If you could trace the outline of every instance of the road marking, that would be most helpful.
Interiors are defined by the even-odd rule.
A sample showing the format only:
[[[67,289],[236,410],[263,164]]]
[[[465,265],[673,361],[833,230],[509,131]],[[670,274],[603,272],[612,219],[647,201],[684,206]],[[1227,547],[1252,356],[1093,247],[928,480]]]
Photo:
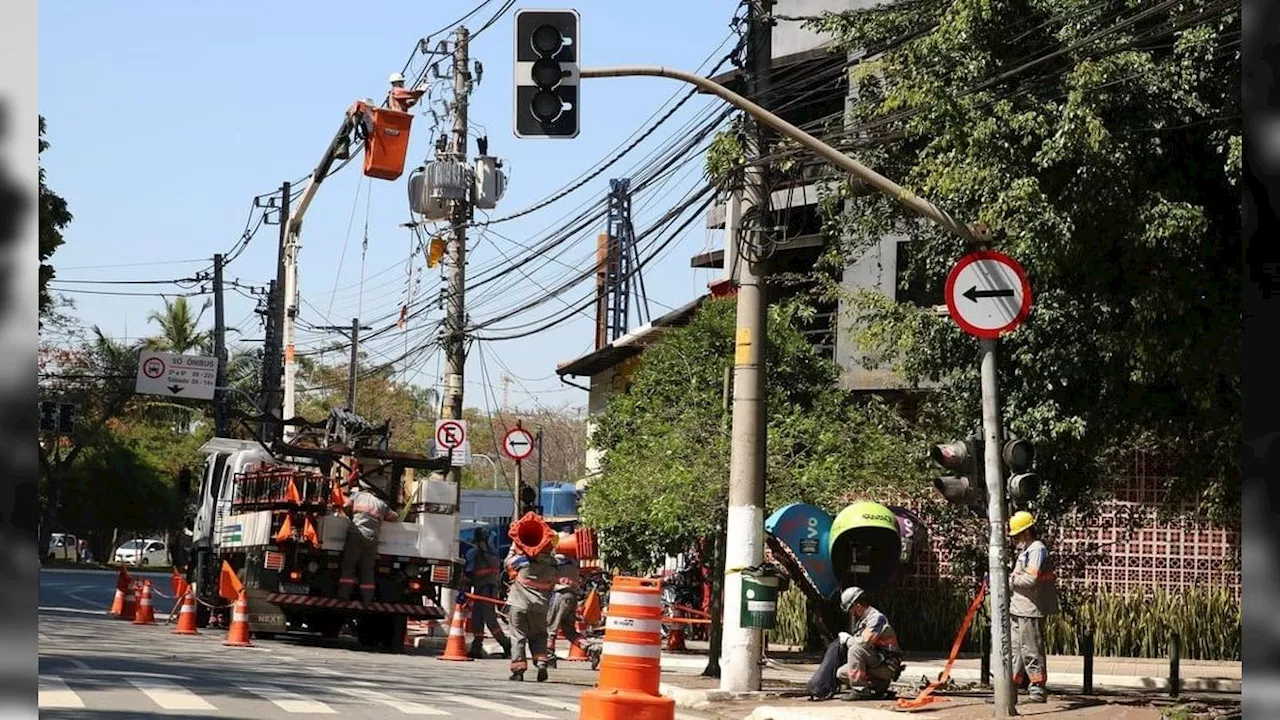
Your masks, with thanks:
[[[293,713],[335,714],[338,712],[320,701],[309,700],[305,697],[278,687],[266,685],[240,685],[240,689],[264,698],[286,712]]]
[[[550,699],[526,696],[525,699],[537,704],[565,711],[576,712],[580,709],[579,705]]]
[[[513,706],[487,700],[465,696],[440,693],[430,693],[440,698],[482,709],[506,713],[508,717],[541,719],[550,720],[550,716]]]
[[[41,642],[51,642],[52,638],[48,635],[42,632],[38,632],[38,640]]]
[[[128,682],[137,688],[160,707],[167,710],[216,710],[217,708],[192,692],[173,682],[158,678],[127,678]]]
[[[106,616],[106,611],[100,610],[89,610],[81,608],[77,608],[54,606],[38,606],[38,611],[43,612],[60,612],[91,615]]]
[[[75,667],[81,670],[91,670],[91,667],[85,662],[79,659],[75,658],[65,658],[69,663]]]
[[[86,706],[79,697],[60,677],[51,675],[40,675],[38,679],[38,709],[72,708],[82,709]]]
[[[405,700],[401,700],[378,692],[360,689],[335,687],[333,690],[364,701],[384,705],[395,709],[406,715],[422,715],[447,716],[451,713],[433,707]]]

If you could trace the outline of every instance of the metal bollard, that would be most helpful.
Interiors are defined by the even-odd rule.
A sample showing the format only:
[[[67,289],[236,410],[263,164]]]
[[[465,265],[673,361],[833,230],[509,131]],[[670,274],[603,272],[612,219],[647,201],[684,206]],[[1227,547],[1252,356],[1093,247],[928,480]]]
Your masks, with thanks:
[[[1083,693],[1086,695],[1093,695],[1093,672],[1094,650],[1094,636],[1091,628],[1087,628],[1082,631],[1080,644],[1083,658]]]
[[[1180,692],[1180,658],[1181,648],[1180,637],[1176,632],[1170,636],[1169,645],[1170,671],[1169,684],[1169,691],[1170,697],[1177,698]]]

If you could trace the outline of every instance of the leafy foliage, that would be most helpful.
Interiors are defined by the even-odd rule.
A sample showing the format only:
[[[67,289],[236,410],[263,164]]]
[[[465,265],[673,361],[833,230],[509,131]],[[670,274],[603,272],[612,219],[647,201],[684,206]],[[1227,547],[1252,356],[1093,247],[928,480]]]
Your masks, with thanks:
[[[165,297],[163,311],[155,311],[149,314],[148,320],[159,325],[160,334],[145,341],[146,349],[181,354],[196,351],[209,354],[213,354],[213,335],[211,330],[200,330],[199,326],[204,314],[212,305],[212,300],[207,300],[198,311],[193,312],[192,308],[186,297],[179,296],[172,301]]]
[[[47,262],[63,243],[62,231],[73,219],[64,199],[47,187],[45,170],[42,164],[39,169],[39,312],[42,318],[55,306],[48,290],[48,283],[55,275],[54,268]],[[46,125],[44,116],[39,116],[39,155],[49,147],[49,143],[44,139]]]
[[[708,300],[685,327],[670,330],[643,354],[627,392],[614,397],[592,433],[591,444],[605,452],[600,475],[592,479],[581,509],[585,521],[601,532],[601,550],[609,564],[637,571],[659,564],[663,555],[680,553],[700,538],[715,534],[726,506],[730,445],[728,416],[723,405],[723,388],[734,350],[734,301]],[[817,355],[804,335],[796,329],[796,306],[771,308],[767,356],[768,456],[767,504],[772,509],[791,502],[808,502],[833,509],[875,486],[920,486],[927,478],[912,449],[919,442],[916,430],[889,406],[875,401],[856,402],[836,387],[838,367]]]
[[[1029,272],[1036,302],[1028,324],[1001,342],[1000,384],[1005,417],[1014,431],[1037,441],[1050,508],[1086,498],[1105,487],[1118,459],[1136,449],[1156,450],[1180,468],[1170,485],[1173,501],[1191,501],[1218,523],[1238,525],[1242,247],[1238,211],[1240,112],[1237,95],[1239,8],[1214,0],[1160,3],[1119,0],[902,0],[874,8],[827,16],[815,25],[835,36],[837,51],[868,47],[873,53],[851,72],[857,96],[850,122],[868,132],[902,135],[858,154],[864,163],[963,218],[990,226],[996,247],[1018,259]],[[909,380],[939,383],[932,412],[955,433],[975,426],[978,375],[973,340],[929,310],[865,294],[853,298],[872,363],[896,366]],[[838,268],[889,232],[909,237],[913,252],[901,282],[939,294],[949,268],[969,248],[961,241],[896,209],[891,198],[859,192],[847,184],[827,202],[833,229],[846,239],[828,258]]]

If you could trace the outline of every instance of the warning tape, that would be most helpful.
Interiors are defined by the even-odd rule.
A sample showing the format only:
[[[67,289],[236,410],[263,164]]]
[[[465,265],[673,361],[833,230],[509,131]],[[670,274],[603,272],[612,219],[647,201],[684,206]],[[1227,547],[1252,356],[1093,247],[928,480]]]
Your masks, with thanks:
[[[973,602],[967,611],[953,644],[950,655],[939,678],[924,688],[916,698],[910,699],[897,699],[897,708],[907,710],[916,709],[935,702],[947,702],[944,698],[932,697],[933,693],[949,681],[952,668],[958,656],[964,638],[985,596],[988,583],[984,580],[980,586]]]

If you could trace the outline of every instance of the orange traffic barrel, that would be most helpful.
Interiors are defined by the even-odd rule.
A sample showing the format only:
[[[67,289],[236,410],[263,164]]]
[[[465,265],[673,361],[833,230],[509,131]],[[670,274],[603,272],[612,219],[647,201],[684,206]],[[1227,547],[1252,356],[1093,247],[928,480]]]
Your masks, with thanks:
[[[674,720],[675,699],[660,696],[661,664],[662,584],[661,579],[619,577],[613,579],[597,688],[585,691],[580,698],[580,717],[600,720]]]

